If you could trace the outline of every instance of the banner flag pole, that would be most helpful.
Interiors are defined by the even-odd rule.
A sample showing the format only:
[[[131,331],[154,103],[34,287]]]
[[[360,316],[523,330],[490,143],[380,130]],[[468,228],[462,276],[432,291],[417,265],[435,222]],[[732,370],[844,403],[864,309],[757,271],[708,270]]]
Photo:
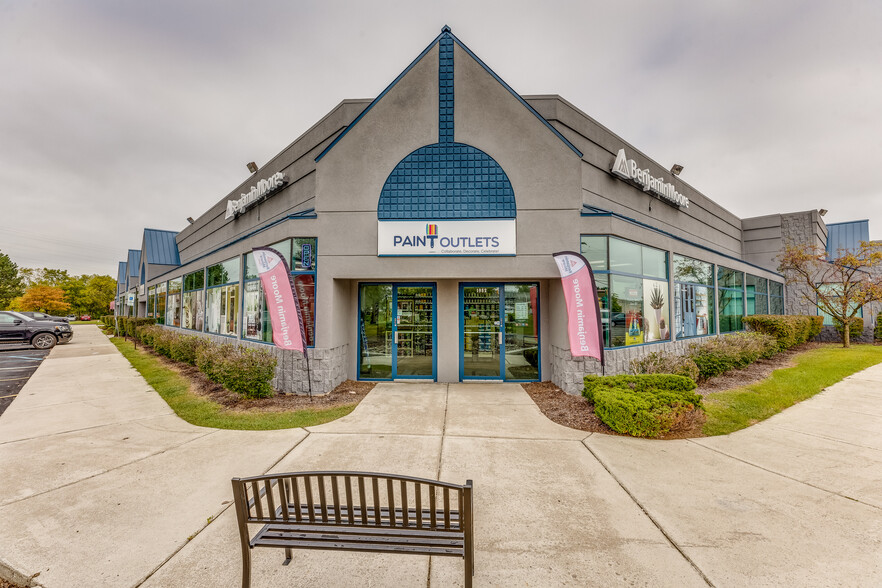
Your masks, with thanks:
[[[552,254],[560,272],[566,303],[568,318],[568,331],[571,355],[575,357],[593,357],[599,360],[602,373],[605,376],[605,360],[603,340],[603,328],[599,298],[597,292],[595,278],[589,262],[581,254],[571,251],[565,251]]]
[[[284,256],[276,250],[268,247],[253,248],[253,253],[260,280],[263,287],[268,313],[272,322],[273,342],[278,348],[300,351],[305,357],[309,397],[312,398],[311,375],[308,354],[308,347],[299,300],[289,266]],[[296,316],[296,321],[292,316]]]

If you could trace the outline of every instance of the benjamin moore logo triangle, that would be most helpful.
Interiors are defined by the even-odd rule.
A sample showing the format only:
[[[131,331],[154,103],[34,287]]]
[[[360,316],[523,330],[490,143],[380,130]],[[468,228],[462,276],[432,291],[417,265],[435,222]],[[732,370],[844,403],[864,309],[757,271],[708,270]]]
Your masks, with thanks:
[[[631,179],[630,168],[624,149],[620,149],[617,154],[616,159],[611,169],[611,172],[625,179]]]

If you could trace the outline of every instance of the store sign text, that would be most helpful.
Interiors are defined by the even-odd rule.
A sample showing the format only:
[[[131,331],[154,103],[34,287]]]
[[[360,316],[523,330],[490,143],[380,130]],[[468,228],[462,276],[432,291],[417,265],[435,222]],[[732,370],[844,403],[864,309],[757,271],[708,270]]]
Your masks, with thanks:
[[[497,220],[453,221],[378,221],[378,256],[469,256],[516,255],[516,219],[511,219]]]
[[[288,179],[281,171],[265,179],[261,180],[246,193],[242,193],[240,199],[228,201],[225,219],[229,219],[239,215],[249,208],[255,205],[284,187],[288,183]]]
[[[627,158],[624,149],[620,149],[617,154],[616,159],[611,169],[611,173],[624,180],[633,182],[642,187],[644,191],[652,193],[665,202],[674,206],[688,208],[689,200],[686,196],[678,192],[673,184],[665,182],[664,178],[658,178],[652,177],[648,169],[640,169],[636,161]]]

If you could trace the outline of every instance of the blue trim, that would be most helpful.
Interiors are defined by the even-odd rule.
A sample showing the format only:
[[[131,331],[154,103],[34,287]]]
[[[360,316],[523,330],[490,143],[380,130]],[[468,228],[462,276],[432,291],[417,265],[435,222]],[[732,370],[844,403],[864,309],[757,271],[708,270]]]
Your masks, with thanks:
[[[369,111],[425,56],[444,35],[449,33],[443,32],[431,42],[407,68],[398,75],[392,83],[388,86],[356,117],[354,121],[347,126],[314,160],[317,162],[322,159]]]
[[[542,381],[541,322],[540,317],[541,297],[540,285],[538,281],[510,281],[506,282],[459,282],[458,306],[459,340],[458,356],[459,362],[459,381],[480,380],[496,380],[508,382],[525,382]],[[500,347],[500,355],[499,376],[465,376],[464,371],[464,287],[490,287],[499,289],[499,328],[503,335]],[[509,379],[505,377],[505,347],[506,319],[504,310],[505,306],[505,285],[514,285],[523,284],[535,286],[537,294],[536,299],[536,307],[534,311],[534,321],[537,333],[537,379],[532,380],[518,379]]]
[[[574,152],[581,158],[584,154],[569,141],[554,127],[531,106],[516,92],[465,45],[454,35],[450,33],[456,43],[492,76],[498,82],[507,90],[526,108]]]
[[[437,367],[438,351],[437,338],[438,334],[437,323],[437,282],[358,282],[358,290],[356,320],[356,329],[358,341],[357,370],[359,381],[389,381],[405,379],[424,380],[430,377],[425,375],[398,375],[397,370],[398,345],[395,341],[395,333],[399,330],[396,319],[398,312],[397,300],[399,287],[428,287],[432,289],[432,372],[431,379],[437,382]],[[361,295],[363,286],[392,286],[392,338],[390,351],[391,359],[390,367],[391,371],[389,378],[361,378],[361,372],[363,343],[362,339],[361,316]]]
[[[191,272],[184,269],[194,263],[253,236],[287,220],[298,219],[302,218],[309,219],[317,219],[314,209],[307,209],[300,212],[290,214],[284,217],[271,222],[252,231],[224,245],[218,247],[183,264],[179,267],[175,268],[157,276],[154,279],[161,277],[173,272],[182,271],[184,275]]]
[[[784,278],[783,274],[774,271],[722,252],[715,250],[711,248],[683,238],[638,220],[610,211],[596,212],[603,210],[598,208],[584,205],[580,214],[584,217],[610,217],[620,219],[676,240],[721,256],[775,275]],[[706,263],[713,263],[703,260],[697,260]],[[677,253],[680,255],[690,257],[685,254]],[[585,233],[586,236],[593,235],[589,233]],[[616,235],[610,235],[620,238]]]
[[[453,34],[450,31],[449,27],[445,26],[439,36],[435,38],[423,52],[374,100],[368,106],[364,111],[337,136],[331,144],[316,157],[315,161],[318,162],[329,151],[362,119],[364,115],[396,85],[443,37],[449,36],[468,54],[509,92],[556,136],[581,158],[583,154],[505,82]]]

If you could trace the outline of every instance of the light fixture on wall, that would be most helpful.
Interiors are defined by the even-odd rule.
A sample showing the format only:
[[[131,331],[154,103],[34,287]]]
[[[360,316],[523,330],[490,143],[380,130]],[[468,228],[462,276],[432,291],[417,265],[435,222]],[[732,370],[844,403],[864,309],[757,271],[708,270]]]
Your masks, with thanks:
[[[685,167],[679,164],[674,164],[671,168],[670,172],[675,176],[679,176]]]
[[[827,214],[828,210],[826,209],[819,209],[818,212],[821,217],[823,217]]]
[[[255,173],[258,171],[258,167],[255,162],[250,162],[246,164],[248,169],[251,173]]]
[[[189,224],[193,224],[195,222],[193,218],[191,217],[187,217],[186,221],[187,220]]]

